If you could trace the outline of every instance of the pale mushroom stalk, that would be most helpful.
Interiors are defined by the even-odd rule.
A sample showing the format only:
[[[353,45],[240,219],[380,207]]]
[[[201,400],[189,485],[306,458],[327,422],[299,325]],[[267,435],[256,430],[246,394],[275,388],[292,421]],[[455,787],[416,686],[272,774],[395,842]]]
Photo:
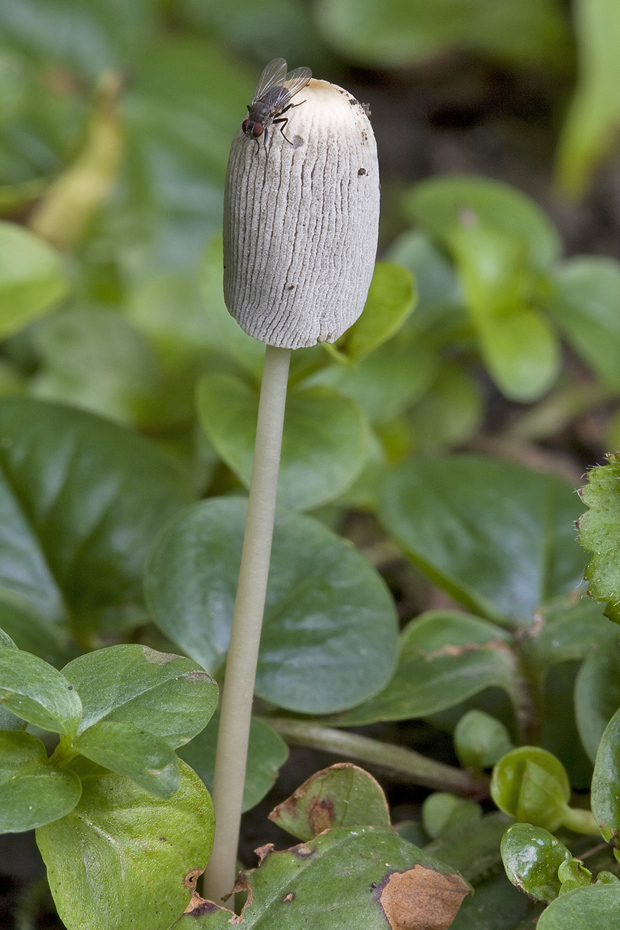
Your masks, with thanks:
[[[217,812],[215,840],[217,851],[210,859],[205,875],[205,895],[218,903],[233,886],[236,874],[237,853],[255,677],[267,586],[275,512],[277,485],[291,349],[267,346],[260,395],[252,474],[246,523],[222,700],[213,790],[214,808]]]
[[[379,210],[379,176],[375,140],[366,109],[345,90],[327,82],[311,80],[295,95],[284,124],[266,122],[268,143],[250,138],[240,130],[232,143],[226,182],[224,213],[224,293],[228,310],[246,332],[267,344],[245,538],[223,694],[213,794],[216,819],[215,843],[205,876],[205,895],[218,904],[233,888],[255,675],[268,576],[290,349],[336,341],[361,315],[372,276],[377,245]],[[266,67],[285,67],[287,63],[280,59]]]

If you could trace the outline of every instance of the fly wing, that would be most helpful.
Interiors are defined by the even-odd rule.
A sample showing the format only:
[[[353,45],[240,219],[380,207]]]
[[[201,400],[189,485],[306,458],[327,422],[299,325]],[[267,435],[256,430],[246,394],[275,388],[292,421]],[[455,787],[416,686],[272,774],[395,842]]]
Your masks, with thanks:
[[[286,93],[289,100],[305,87],[312,78],[312,73],[309,67],[301,67],[287,73],[283,85]]]
[[[306,67],[301,67],[290,72],[286,75],[280,86],[276,85],[272,86],[270,90],[264,91],[261,99],[270,104],[273,113],[277,113],[287,107],[292,99],[302,88],[306,86],[312,77],[312,73],[310,69]]]
[[[262,99],[274,88],[279,88],[283,86],[287,76],[287,63],[285,59],[281,58],[276,58],[266,65],[261,75],[253,97],[252,104]]]

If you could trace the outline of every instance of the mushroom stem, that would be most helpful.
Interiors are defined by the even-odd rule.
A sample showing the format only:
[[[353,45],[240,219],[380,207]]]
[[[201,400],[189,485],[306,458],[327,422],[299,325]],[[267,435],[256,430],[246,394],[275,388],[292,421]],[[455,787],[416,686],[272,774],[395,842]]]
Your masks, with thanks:
[[[213,798],[216,822],[213,851],[205,873],[205,897],[219,904],[235,885],[237,855],[254,687],[271,552],[286,395],[291,350],[267,345],[261,387],[254,455],[246,524],[222,700],[214,779]]]

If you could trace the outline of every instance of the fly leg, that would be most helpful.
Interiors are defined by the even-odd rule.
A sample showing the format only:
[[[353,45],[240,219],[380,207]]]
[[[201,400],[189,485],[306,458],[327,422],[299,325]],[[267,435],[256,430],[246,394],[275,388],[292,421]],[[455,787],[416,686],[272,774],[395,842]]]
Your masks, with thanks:
[[[289,144],[293,145],[293,144],[284,133],[284,127],[288,122],[288,118],[279,118],[273,120],[273,125],[280,124],[280,131],[282,135]],[[305,101],[305,100],[298,103],[291,103],[282,110],[280,112],[279,116],[282,117],[284,113],[285,113],[292,108],[302,105]]]
[[[279,124],[283,124],[279,126],[281,134],[288,143],[292,145],[292,143],[286,136],[284,132],[284,127],[288,122],[288,118],[281,119],[274,119],[273,122],[274,125]]]

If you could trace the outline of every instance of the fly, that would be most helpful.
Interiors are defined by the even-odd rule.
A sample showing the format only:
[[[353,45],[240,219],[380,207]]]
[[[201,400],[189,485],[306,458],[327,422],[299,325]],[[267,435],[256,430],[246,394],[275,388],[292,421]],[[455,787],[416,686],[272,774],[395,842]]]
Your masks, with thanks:
[[[247,137],[256,141],[262,136],[266,145],[268,136],[268,126],[280,124],[280,132],[289,144],[293,144],[284,134],[284,127],[289,119],[283,115],[293,107],[298,106],[305,101],[295,104],[290,101],[306,86],[313,75],[309,68],[303,66],[287,73],[287,61],[282,58],[276,58],[266,65],[261,75],[251,103],[248,107],[248,116],[242,123],[242,130]]]

